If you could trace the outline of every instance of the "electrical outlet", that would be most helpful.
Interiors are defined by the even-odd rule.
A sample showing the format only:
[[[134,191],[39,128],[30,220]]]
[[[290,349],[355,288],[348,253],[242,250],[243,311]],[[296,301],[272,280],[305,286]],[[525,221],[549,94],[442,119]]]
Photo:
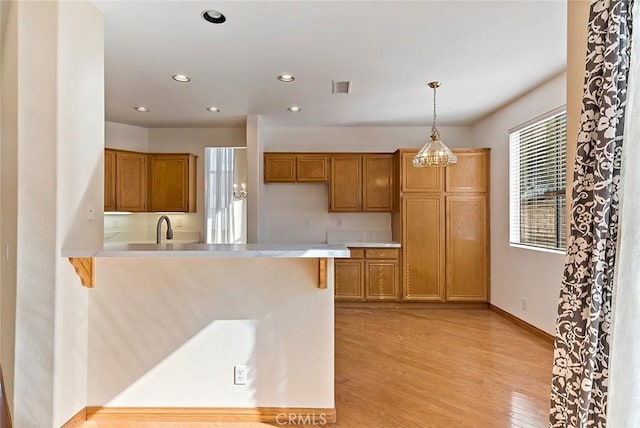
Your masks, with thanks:
[[[246,385],[247,381],[247,367],[243,365],[238,365],[234,366],[234,384],[237,385]]]
[[[183,221],[181,216],[175,218],[175,227],[180,228],[183,226]]]
[[[340,226],[341,228],[343,221],[341,217],[337,217],[336,220],[336,224],[339,228]]]
[[[522,298],[521,301],[521,306],[523,311],[527,311],[527,300],[526,298]]]

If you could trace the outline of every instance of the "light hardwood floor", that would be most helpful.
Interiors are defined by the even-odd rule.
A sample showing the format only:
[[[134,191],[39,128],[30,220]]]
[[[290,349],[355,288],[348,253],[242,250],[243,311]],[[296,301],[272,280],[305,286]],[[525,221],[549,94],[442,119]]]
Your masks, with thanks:
[[[550,344],[488,310],[426,309],[336,309],[336,403],[339,427],[358,428],[468,428],[547,427],[552,355]],[[261,428],[278,425],[257,423],[176,423],[102,423],[86,422],[82,428]]]

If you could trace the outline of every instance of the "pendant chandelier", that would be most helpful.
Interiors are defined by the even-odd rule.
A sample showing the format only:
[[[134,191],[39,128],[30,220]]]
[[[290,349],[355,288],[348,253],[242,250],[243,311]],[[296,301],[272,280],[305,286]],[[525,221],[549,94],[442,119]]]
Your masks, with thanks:
[[[414,157],[412,163],[414,167],[443,167],[455,164],[457,162],[457,158],[445,144],[440,139],[439,133],[435,125],[436,121],[436,89],[440,86],[440,82],[431,82],[427,85],[433,89],[433,120],[430,141],[426,143]]]

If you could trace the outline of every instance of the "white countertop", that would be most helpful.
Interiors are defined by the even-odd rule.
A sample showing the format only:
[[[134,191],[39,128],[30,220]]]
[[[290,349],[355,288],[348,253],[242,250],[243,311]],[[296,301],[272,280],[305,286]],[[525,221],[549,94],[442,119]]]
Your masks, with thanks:
[[[342,245],[347,247],[360,248],[360,247],[365,248],[400,248],[401,246],[400,242],[388,241],[352,241],[350,242],[334,242],[329,245]]]
[[[159,244],[136,243],[138,244],[115,243],[113,244],[105,244],[104,249],[98,251],[74,250],[62,251],[62,257],[161,257],[219,258],[253,258],[262,257],[267,258],[271,257],[290,258],[348,258],[350,253],[347,247],[341,244],[203,244],[196,243],[180,244],[165,243]]]

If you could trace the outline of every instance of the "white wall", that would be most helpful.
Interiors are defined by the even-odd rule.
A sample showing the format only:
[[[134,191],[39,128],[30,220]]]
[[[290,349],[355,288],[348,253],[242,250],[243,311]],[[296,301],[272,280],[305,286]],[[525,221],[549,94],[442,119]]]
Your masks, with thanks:
[[[86,0],[58,3],[57,112],[57,135],[56,252],[58,256],[61,249],[98,249],[102,247],[103,229],[104,66],[103,17],[93,2]],[[54,389],[53,426],[60,426],[85,406],[87,401],[88,297],[90,291],[80,285],[73,268],[66,258],[57,257],[55,298]],[[88,205],[94,208],[94,220],[87,219]]]
[[[105,121],[104,126],[105,130],[104,141],[104,147],[112,149],[118,149],[142,152],[149,152],[149,129],[147,128],[113,122]]]
[[[103,85],[102,16],[91,2],[34,2],[22,1],[11,4],[3,38],[2,59],[2,243],[8,245],[8,261],[3,257],[2,278],[2,360],[14,424],[18,427],[58,427],[86,405],[86,374],[88,299],[67,259],[59,257],[62,248],[99,249],[102,239],[102,209]],[[94,207],[96,219],[91,221],[86,220],[86,209],[91,203]]]
[[[333,263],[329,263],[328,289],[317,289],[318,259],[249,258],[245,259],[119,259],[97,258],[96,275],[97,286],[90,294],[89,366],[89,406],[200,407],[301,407],[334,408],[334,356]],[[248,381],[246,386],[233,385],[233,365],[248,365]]]
[[[56,147],[57,123],[56,119],[57,99],[57,2],[31,2],[19,1],[17,5],[18,68],[17,137],[17,237],[16,248],[17,276],[14,405],[13,412],[14,424],[18,427],[53,427],[53,409],[55,298],[56,256]]]
[[[391,232],[391,215],[387,213],[328,213],[328,185],[316,183],[304,184],[299,183],[291,184],[274,183],[262,186],[263,205],[259,216],[265,221],[260,234],[262,242],[325,242],[327,231],[344,231]],[[294,128],[274,127],[266,129],[264,152],[290,151],[297,152],[382,152],[391,153],[400,148],[419,148],[428,140],[430,129],[423,127],[320,127]],[[443,141],[451,147],[469,147],[474,145],[470,127],[439,127]]]
[[[417,148],[423,146],[429,139],[431,127],[283,127],[267,127],[264,151],[269,152],[288,151],[307,152],[393,152],[399,148]],[[449,147],[473,147],[473,137],[470,127],[437,126],[443,140]]]
[[[247,161],[247,185],[248,189],[247,206],[247,243],[265,242],[265,221],[264,217],[268,212],[268,208],[264,207],[265,199],[264,192],[265,186],[263,180],[263,158],[265,139],[265,129],[260,117],[257,115],[248,115],[246,125]]]
[[[17,82],[17,9],[14,3],[0,1],[0,39],[0,99],[0,202],[2,207],[0,221],[0,240],[3,256],[7,250],[10,257],[0,257],[0,362],[4,376],[7,397],[10,409],[13,411],[14,381],[15,320],[16,312],[16,273],[17,201],[17,136],[18,128],[17,113],[18,105]]]
[[[587,39],[587,32],[590,8],[590,2],[585,0],[568,0],[567,5],[567,129],[567,183],[573,183],[573,173],[582,105],[582,99],[584,83]],[[567,202],[572,199],[572,186],[567,184]],[[567,210],[567,232],[570,226],[569,210]]]
[[[504,310],[549,333],[554,333],[557,311],[557,305],[565,255],[511,247],[509,243],[509,145],[508,130],[518,125],[565,104],[566,100],[566,74],[563,73],[474,125],[473,134],[475,147],[491,147],[491,201],[490,205],[491,221],[491,303]],[[527,310],[522,309],[522,298],[527,299]]]

